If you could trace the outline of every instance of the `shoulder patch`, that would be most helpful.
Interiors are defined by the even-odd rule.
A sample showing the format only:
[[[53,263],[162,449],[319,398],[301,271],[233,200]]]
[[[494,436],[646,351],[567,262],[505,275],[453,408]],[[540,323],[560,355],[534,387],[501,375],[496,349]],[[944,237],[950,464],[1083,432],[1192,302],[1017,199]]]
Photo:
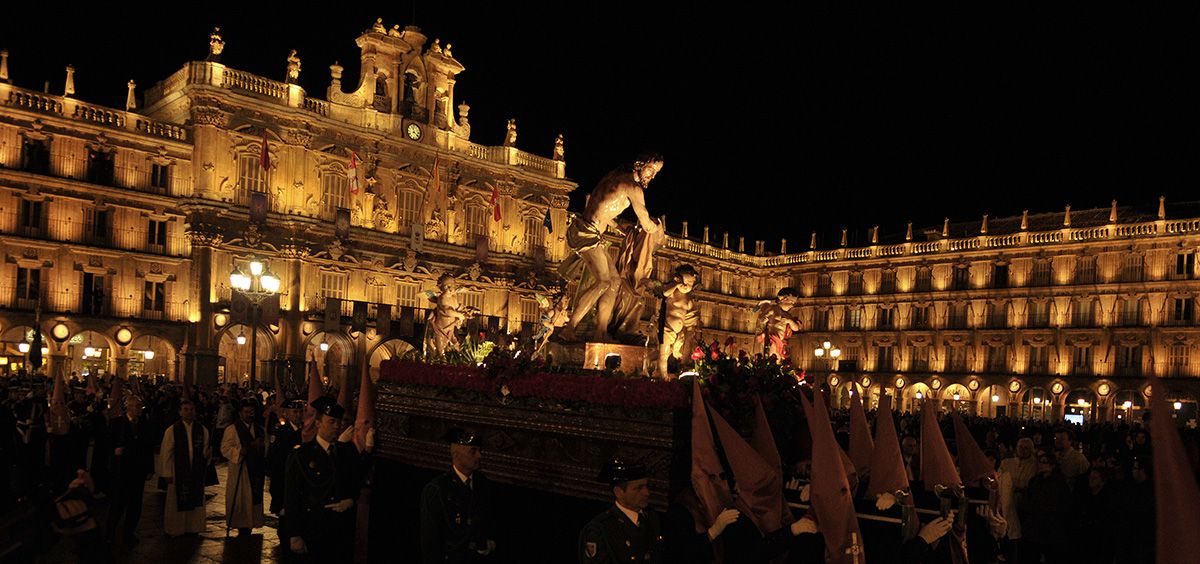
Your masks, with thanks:
[[[586,542],[584,551],[586,556],[590,559],[596,557],[597,551],[597,543],[593,542]]]

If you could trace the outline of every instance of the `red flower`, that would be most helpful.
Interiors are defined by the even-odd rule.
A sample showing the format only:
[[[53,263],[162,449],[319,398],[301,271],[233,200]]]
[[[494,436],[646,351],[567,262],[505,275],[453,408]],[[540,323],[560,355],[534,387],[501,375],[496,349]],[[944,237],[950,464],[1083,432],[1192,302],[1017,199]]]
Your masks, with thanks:
[[[715,361],[718,360],[719,355],[717,350],[715,348],[711,353],[711,360]]]
[[[706,356],[700,346],[697,346],[690,357],[694,360],[700,360]]]

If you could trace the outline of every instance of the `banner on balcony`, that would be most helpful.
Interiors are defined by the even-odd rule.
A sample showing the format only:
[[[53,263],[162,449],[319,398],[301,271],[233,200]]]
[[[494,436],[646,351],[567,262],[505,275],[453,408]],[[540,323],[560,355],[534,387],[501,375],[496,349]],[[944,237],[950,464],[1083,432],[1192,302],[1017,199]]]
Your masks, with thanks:
[[[280,301],[281,297],[278,293],[267,297],[261,303],[260,318],[260,322],[266,325],[278,325],[280,320]]]
[[[249,211],[251,224],[260,225],[265,225],[268,208],[268,196],[265,192],[250,191],[250,207]]]
[[[230,314],[231,324],[249,324],[250,320],[250,309],[251,305],[249,299],[244,295],[234,290],[231,297]]]
[[[376,333],[381,339],[385,339],[389,337],[391,332],[391,312],[392,308],[390,304],[378,304],[377,307]]]
[[[399,324],[399,336],[410,337],[415,334],[415,324],[416,310],[411,307],[404,307],[400,309]]]
[[[412,222],[410,229],[410,248],[416,252],[423,252],[424,232],[424,225],[420,220]]]
[[[367,320],[367,302],[359,301],[353,301],[351,330],[361,332],[366,330]]]
[[[341,323],[341,299],[333,297],[325,297],[325,309],[324,326],[325,330],[334,331],[339,330]]]
[[[335,217],[335,237],[344,240],[349,238],[350,226],[350,210],[345,208],[338,208]]]
[[[488,256],[488,236],[484,234],[475,234],[475,261],[481,263],[486,261]]]

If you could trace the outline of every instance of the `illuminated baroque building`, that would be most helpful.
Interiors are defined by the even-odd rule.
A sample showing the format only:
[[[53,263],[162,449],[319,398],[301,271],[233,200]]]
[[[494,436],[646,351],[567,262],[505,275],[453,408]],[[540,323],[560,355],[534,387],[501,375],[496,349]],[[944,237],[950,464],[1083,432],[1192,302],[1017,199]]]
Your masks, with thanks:
[[[333,64],[326,98],[310,97],[297,83],[301,59],[289,56],[283,83],[227,67],[219,61],[225,42],[214,32],[207,60],[192,62],[145,92],[139,110],[132,81],[126,110],[99,107],[76,100],[72,68],[61,96],[14,87],[8,75],[6,52],[0,60],[0,305],[0,370],[20,367],[39,307],[51,369],[161,375],[206,383],[244,379],[250,370],[247,305],[230,286],[230,274],[258,256],[281,281],[278,303],[264,302],[257,337],[259,378],[288,373],[298,383],[308,357],[335,383],[419,345],[429,291],[440,273],[451,273],[467,288],[462,301],[483,311],[469,329],[527,335],[538,316],[534,295],[559,285],[554,267],[564,258],[568,195],[577,185],[567,178],[560,137],[548,159],[518,150],[514,121],[501,147],[471,143],[468,106],[455,98],[455,78],[464,68],[450,51],[413,28],[387,28],[380,21],[356,40],[362,51],[360,83],[344,93],[341,67]],[[803,330],[792,339],[793,361],[833,389],[835,404],[865,385],[872,404],[884,387],[899,391],[908,410],[919,393],[973,411],[1059,418],[1066,411],[1102,419],[1133,416],[1145,404],[1145,374],[1169,376],[1184,416],[1195,417],[1197,361],[1195,249],[1200,242],[1200,209],[1172,204],[1170,220],[1161,201],[1157,213],[1122,207],[947,224],[889,244],[873,232],[869,246],[817,250],[814,237],[806,252],[769,254],[760,240],[747,252],[744,240],[690,233],[686,221],[656,258],[656,276],[665,281],[675,265],[687,262],[701,273],[696,295],[705,340],[734,338],[739,348],[755,350],[752,306],[787,286],[797,287]],[[837,362],[812,355],[824,340],[843,351]],[[494,194],[503,219],[492,220]]]

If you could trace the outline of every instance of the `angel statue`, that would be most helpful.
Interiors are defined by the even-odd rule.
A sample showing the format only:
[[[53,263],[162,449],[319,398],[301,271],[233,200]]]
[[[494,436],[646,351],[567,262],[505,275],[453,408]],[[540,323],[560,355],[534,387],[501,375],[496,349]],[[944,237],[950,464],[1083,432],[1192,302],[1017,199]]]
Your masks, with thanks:
[[[540,294],[535,295],[541,313],[539,330],[533,335],[533,340],[536,345],[532,357],[536,358],[547,344],[555,329],[564,326],[569,320],[569,310],[570,298],[565,291],[554,297],[547,297]]]
[[[766,300],[759,303],[751,310],[757,315],[758,341],[765,344],[768,353],[776,356],[781,363],[788,359],[787,341],[794,331],[798,331],[801,326],[793,310],[799,295],[795,288],[787,287],[778,291],[776,301]]]
[[[457,295],[461,290],[453,276],[444,273],[437,279],[439,294],[432,291],[426,291],[427,298],[435,305],[427,316],[424,343],[424,354],[442,357],[447,350],[459,348],[460,344],[456,333],[465,320],[479,313],[475,307],[460,305]]]
[[[658,376],[670,379],[668,369],[670,357],[680,359],[684,348],[694,332],[700,326],[695,304],[690,295],[696,284],[698,274],[694,267],[689,264],[682,264],[675,269],[672,282],[662,288],[661,293],[665,302],[665,320],[663,324],[658,363]]]

